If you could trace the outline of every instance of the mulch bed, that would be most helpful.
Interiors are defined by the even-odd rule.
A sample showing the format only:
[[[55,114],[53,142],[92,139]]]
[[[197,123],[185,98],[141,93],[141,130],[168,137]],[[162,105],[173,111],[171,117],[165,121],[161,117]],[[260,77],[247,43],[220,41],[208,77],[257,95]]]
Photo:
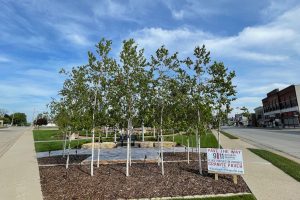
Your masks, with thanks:
[[[38,164],[41,165],[46,165],[51,164],[49,165],[56,164],[66,164],[67,159],[67,155],[63,157],[64,156],[58,155],[60,156],[54,156],[48,157],[38,158]],[[86,154],[82,155],[69,155],[69,164],[76,164],[80,163],[87,158],[91,156],[90,154]]]
[[[173,153],[171,152],[167,152],[163,154],[164,156],[164,161],[181,161],[185,160],[186,162],[187,158],[187,153],[185,152],[179,152]],[[189,157],[190,161],[198,161],[198,153],[193,152],[195,153],[190,152],[190,153]],[[206,153],[201,153],[201,159],[202,161],[206,161],[207,158]]]
[[[161,176],[161,168],[155,163],[135,163],[131,165],[129,178],[125,176],[126,168],[126,164],[114,164],[102,165],[98,168],[94,167],[94,176],[90,177],[90,170],[89,165],[71,165],[68,170],[63,166],[39,167],[43,195],[45,200],[60,199],[110,199],[119,199],[163,197],[214,194],[236,193],[245,192],[250,192],[249,188],[240,176],[238,176],[238,185],[233,184],[232,176],[228,175],[219,175],[219,180],[215,182],[213,174],[208,174],[207,169],[206,162],[201,162],[205,173],[199,176],[198,167],[198,162],[192,160],[189,165],[185,162],[174,162],[164,163],[165,169],[165,175]],[[166,160],[185,160],[184,153],[165,153],[164,155]],[[193,157],[197,158],[197,154],[194,153]]]

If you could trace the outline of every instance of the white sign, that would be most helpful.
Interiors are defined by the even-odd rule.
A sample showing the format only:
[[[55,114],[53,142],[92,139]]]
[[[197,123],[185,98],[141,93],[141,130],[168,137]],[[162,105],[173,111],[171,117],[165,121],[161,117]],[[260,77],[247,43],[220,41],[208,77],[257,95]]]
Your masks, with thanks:
[[[244,169],[242,152],[241,150],[223,149],[207,148],[207,157],[208,171],[213,172],[224,174],[244,174]]]

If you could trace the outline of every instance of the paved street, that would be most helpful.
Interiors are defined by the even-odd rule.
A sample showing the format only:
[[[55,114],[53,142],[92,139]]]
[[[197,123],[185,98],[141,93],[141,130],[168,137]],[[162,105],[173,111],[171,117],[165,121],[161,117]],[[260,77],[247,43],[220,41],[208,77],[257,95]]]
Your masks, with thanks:
[[[268,148],[277,150],[288,154],[297,158],[300,158],[300,129],[269,129],[247,128],[227,127],[223,127],[223,130],[229,133],[237,136],[255,145],[255,146]]]
[[[300,193],[300,183],[296,180],[269,162],[265,160],[253,153],[248,150],[248,148],[254,148],[256,147],[246,142],[239,140],[230,139],[225,136],[221,134],[220,137],[221,144],[224,148],[235,149],[239,149],[243,151],[243,155],[245,174],[242,176],[252,192],[258,200],[292,200],[299,199]],[[217,132],[213,130],[213,134],[217,135]]]
[[[8,128],[1,128],[0,131],[0,158],[2,157],[4,153],[8,151],[9,149],[16,141],[22,134],[23,133],[29,128],[27,127],[10,127]]]

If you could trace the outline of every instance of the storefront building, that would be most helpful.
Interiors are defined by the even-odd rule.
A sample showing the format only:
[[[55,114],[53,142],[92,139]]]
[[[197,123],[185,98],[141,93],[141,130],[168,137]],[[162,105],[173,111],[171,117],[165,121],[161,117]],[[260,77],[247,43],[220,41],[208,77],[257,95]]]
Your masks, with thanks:
[[[259,127],[265,126],[264,125],[264,111],[262,106],[260,106],[254,109],[255,113],[255,116],[257,124],[255,124]]]
[[[294,126],[299,126],[300,117],[299,114],[299,108],[298,104],[300,99],[300,85],[292,85],[282,90],[276,89],[268,93],[266,98],[262,100],[263,105],[264,117],[264,125],[272,127],[276,126],[289,127]]]

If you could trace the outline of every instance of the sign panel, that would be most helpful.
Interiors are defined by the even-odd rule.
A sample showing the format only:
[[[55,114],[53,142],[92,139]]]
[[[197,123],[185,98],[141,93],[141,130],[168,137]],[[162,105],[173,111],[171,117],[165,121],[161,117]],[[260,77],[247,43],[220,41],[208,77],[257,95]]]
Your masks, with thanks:
[[[244,168],[243,161],[242,150],[223,149],[207,148],[207,157],[208,171],[223,174],[244,174]]]

